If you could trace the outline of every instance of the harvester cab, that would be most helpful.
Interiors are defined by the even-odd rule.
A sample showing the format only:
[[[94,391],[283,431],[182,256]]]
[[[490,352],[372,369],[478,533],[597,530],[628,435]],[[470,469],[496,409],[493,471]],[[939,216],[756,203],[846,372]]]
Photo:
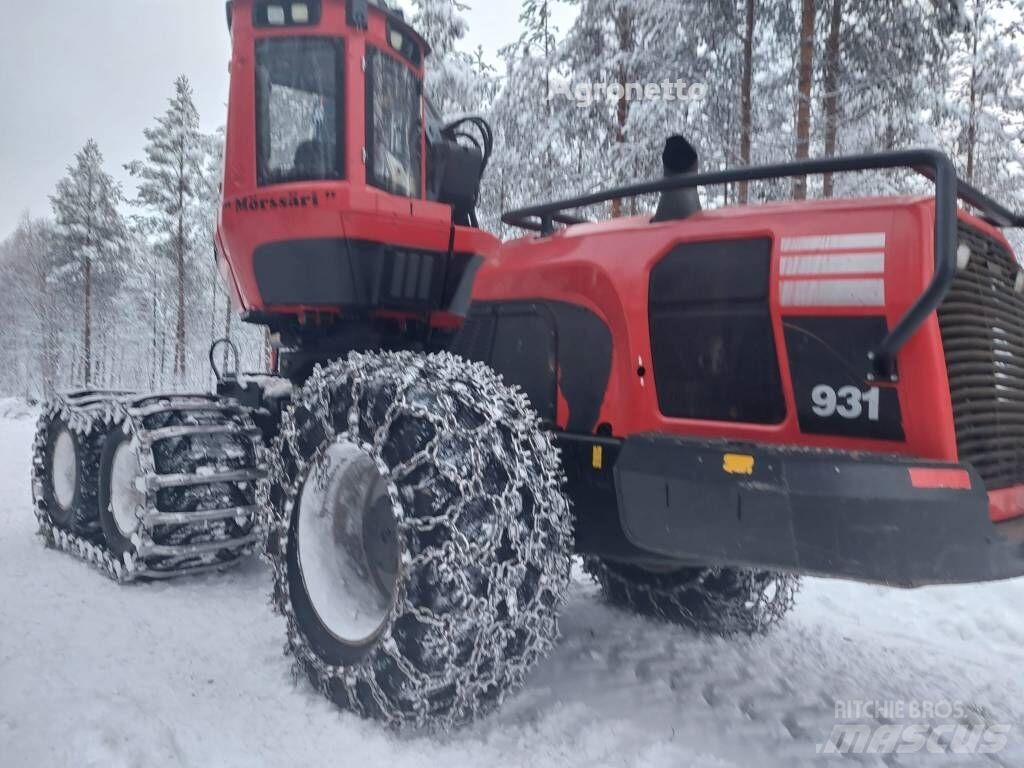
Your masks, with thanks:
[[[475,209],[482,175],[491,152],[491,130],[481,118],[466,117],[445,125],[423,96],[424,62],[430,48],[397,11],[361,0],[346,2],[263,0],[233,0],[227,7],[232,40],[231,78],[222,207],[215,241],[219,266],[245,319],[268,326],[283,341],[282,373],[300,380],[327,351],[314,340],[336,345],[336,352],[362,348],[441,348],[468,308],[473,275],[483,257],[496,253],[498,240],[478,230]]]

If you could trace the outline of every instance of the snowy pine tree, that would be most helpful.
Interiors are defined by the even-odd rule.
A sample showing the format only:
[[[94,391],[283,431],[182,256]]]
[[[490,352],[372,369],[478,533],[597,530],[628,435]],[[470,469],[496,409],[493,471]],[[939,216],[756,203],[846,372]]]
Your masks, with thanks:
[[[957,160],[964,178],[971,184],[982,178],[1002,191],[1014,192],[1019,189],[1021,164],[1024,159],[1024,32],[1021,5],[1003,0],[967,0],[958,30],[950,42],[949,88],[943,116],[954,139]],[[1013,174],[1014,183],[1008,183],[1007,173]]]
[[[195,248],[194,210],[197,202],[203,199],[204,139],[199,128],[199,116],[193,101],[191,84],[184,75],[175,82],[175,94],[170,100],[168,110],[158,118],[155,126],[146,130],[145,160],[130,163],[127,170],[140,181],[135,205],[145,208],[153,219],[160,246],[165,247],[175,266],[174,295],[176,309],[174,344],[174,375],[181,380],[186,375],[186,293],[189,256]]]
[[[61,329],[71,318],[60,310],[80,301],[79,297],[68,293],[62,284],[50,279],[57,267],[58,239],[51,222],[31,218],[26,214],[21,218],[15,231],[8,240],[0,245],[0,283],[7,288],[6,300],[0,303],[0,341],[5,351],[6,364],[0,371],[0,385],[8,392],[18,392],[28,397],[52,395],[57,385]]]
[[[414,12],[412,23],[431,47],[432,51],[427,68],[425,86],[426,94],[442,115],[453,116],[477,112],[485,101],[490,86],[476,65],[472,56],[456,47],[464,40],[468,27],[463,14],[469,6],[459,0],[413,0]]]
[[[123,253],[127,228],[117,208],[123,199],[120,187],[103,168],[103,157],[96,142],[90,139],[76,157],[51,198],[59,240],[58,253],[50,280],[81,285],[83,327],[81,361],[83,383],[87,386],[93,382],[93,302],[97,280],[108,276],[119,267],[119,256]]]
[[[569,192],[572,150],[567,140],[574,106],[562,98],[554,98],[551,79],[565,80],[565,73],[559,72],[560,52],[556,29],[551,20],[552,2],[548,0],[524,0],[520,15],[523,32],[518,42],[502,49],[506,75],[496,83],[498,92],[488,116],[495,130],[495,153],[485,177],[481,198],[484,225],[503,236],[508,234],[500,221],[500,212],[531,202]]]
[[[828,155],[883,151],[940,143],[934,119],[943,89],[945,17],[936,14],[927,0],[908,2],[901,0],[830,0],[818,30],[819,95],[822,111],[817,122],[814,140],[819,152]],[[872,191],[905,191],[904,185],[918,183],[908,174],[855,175],[824,179],[823,193],[860,194]]]

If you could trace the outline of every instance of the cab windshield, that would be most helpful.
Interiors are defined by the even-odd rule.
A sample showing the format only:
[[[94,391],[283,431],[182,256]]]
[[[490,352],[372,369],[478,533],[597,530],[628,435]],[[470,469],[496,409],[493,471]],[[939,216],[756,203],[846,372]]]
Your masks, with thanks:
[[[342,42],[337,40],[309,37],[267,39],[256,42],[257,161],[258,181],[260,186],[299,181],[334,180],[343,178],[342,151],[343,102],[342,93]]]

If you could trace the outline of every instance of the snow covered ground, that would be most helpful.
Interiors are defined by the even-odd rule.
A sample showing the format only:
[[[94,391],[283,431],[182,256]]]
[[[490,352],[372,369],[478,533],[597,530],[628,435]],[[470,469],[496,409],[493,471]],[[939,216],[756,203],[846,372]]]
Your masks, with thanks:
[[[1008,746],[992,756],[915,755],[846,757],[843,764],[1024,766],[1024,582],[907,592],[816,580],[807,580],[796,610],[782,628],[763,640],[709,640],[602,606],[593,586],[580,578],[564,613],[562,644],[496,716],[452,736],[397,735],[334,709],[304,682],[294,683],[283,649],[283,622],[268,608],[269,572],[257,561],[224,575],[165,584],[117,586],[79,561],[43,548],[35,532],[29,492],[29,447],[35,423],[31,410],[3,400],[6,416],[0,416],[0,766],[198,766],[445,766],[451,768],[514,766],[775,766],[832,764],[814,751],[833,731],[836,702],[879,700],[938,706],[964,704],[974,722],[1009,725]],[[914,721],[939,725],[947,721],[935,714]]]

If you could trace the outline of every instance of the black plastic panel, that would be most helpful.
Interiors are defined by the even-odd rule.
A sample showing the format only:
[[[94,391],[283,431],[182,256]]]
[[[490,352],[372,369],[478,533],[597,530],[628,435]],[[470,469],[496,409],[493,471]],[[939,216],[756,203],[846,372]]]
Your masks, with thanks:
[[[256,248],[253,259],[255,274],[263,302],[268,305],[321,305],[368,309],[406,309],[420,311],[444,310],[464,315],[468,307],[469,291],[462,283],[473,280],[480,258],[469,254],[455,254],[403,248],[366,241],[339,239],[310,239],[273,243]]]
[[[489,363],[497,319],[497,312],[488,305],[474,304],[471,309],[462,327],[456,335],[453,341],[452,352],[461,356],[470,361]]]
[[[554,422],[557,414],[557,353],[558,335],[553,314],[543,303],[525,302],[491,303],[473,303],[465,322],[454,338],[451,347],[452,352],[469,360],[488,364],[500,374],[506,383],[521,387],[542,420]]]
[[[683,244],[671,251],[651,271],[649,316],[654,371],[661,412],[668,417],[752,423],[780,423],[786,414],[768,300],[770,271],[771,243],[768,239],[739,240]]]
[[[572,432],[589,433],[595,429],[610,375],[612,347],[610,331],[599,317],[585,308],[563,302],[545,301],[531,302],[475,302],[464,324],[453,341],[452,351],[468,359],[487,363],[493,367],[509,382],[522,387],[543,419],[555,421],[558,387],[569,410],[567,429]]]
[[[601,318],[586,308],[563,302],[548,302],[547,305],[556,318],[559,338],[558,342],[559,383],[569,411],[566,427],[568,431],[585,434],[593,432],[597,424],[611,373],[613,344],[610,330]]]
[[[637,435],[625,440],[615,468],[622,528],[637,548],[686,563],[787,571],[853,579],[907,587],[945,583],[962,583],[1014,577],[1024,574],[1024,519],[994,527],[989,517],[988,499],[982,482],[973,468],[866,453],[846,453],[679,439],[661,435]],[[914,488],[907,473],[911,467],[962,470],[971,482],[968,489]],[[749,472],[727,472],[724,455],[737,452],[749,459]]]
[[[557,361],[556,356],[557,334],[553,316],[541,305],[502,308],[498,313],[492,344],[491,365],[510,383],[517,385],[523,390],[542,419],[554,421],[556,414],[556,377]]]

